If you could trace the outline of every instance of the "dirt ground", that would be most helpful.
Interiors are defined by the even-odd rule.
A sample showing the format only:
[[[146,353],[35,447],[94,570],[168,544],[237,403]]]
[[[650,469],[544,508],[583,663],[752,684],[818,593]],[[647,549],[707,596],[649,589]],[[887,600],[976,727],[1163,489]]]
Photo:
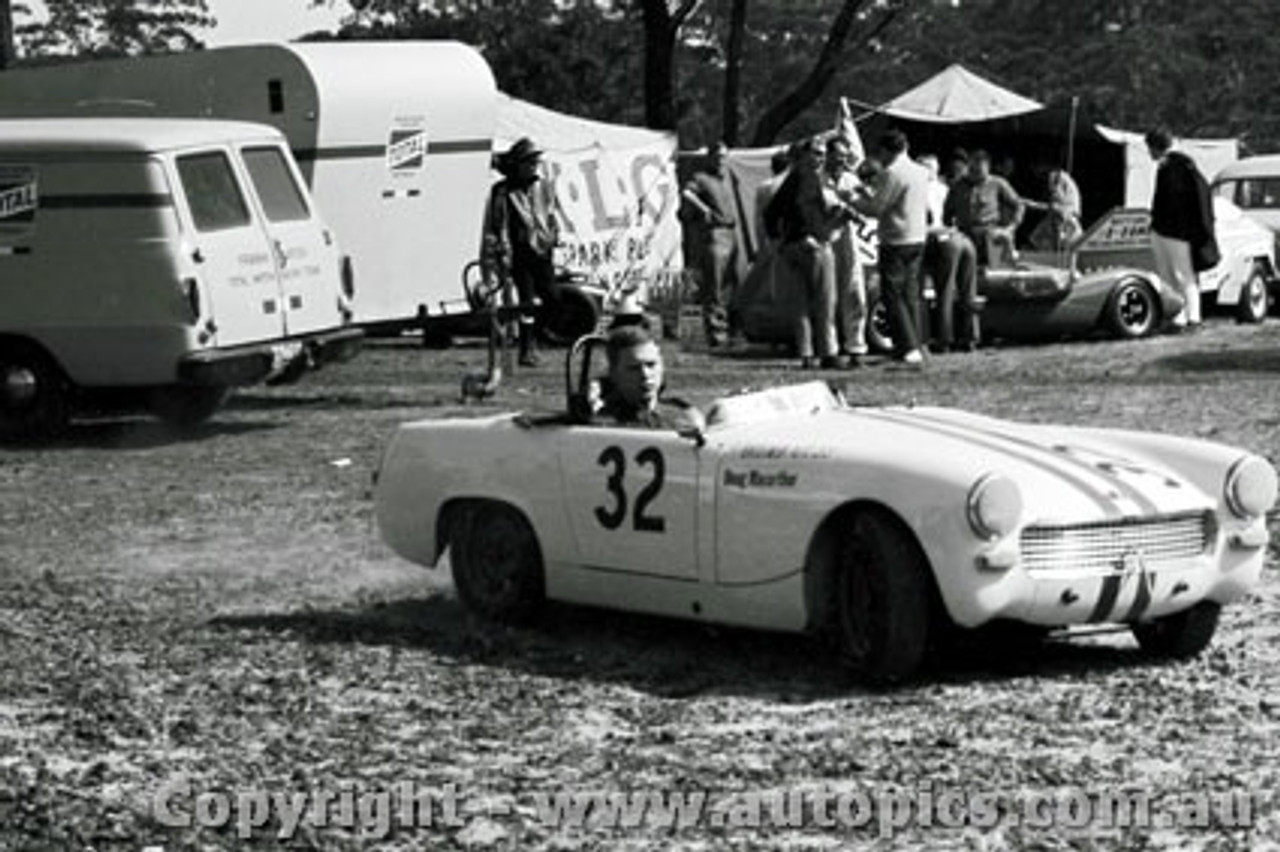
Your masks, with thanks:
[[[1228,609],[1212,648],[1190,664],[1156,665],[1141,659],[1127,634],[1034,648],[1011,640],[950,660],[905,689],[872,692],[855,684],[814,641],[556,606],[536,628],[498,629],[475,622],[456,602],[449,580],[398,559],[381,543],[372,519],[370,486],[381,448],[397,424],[409,419],[562,404],[560,358],[507,379],[493,403],[464,409],[457,401],[460,376],[484,361],[477,345],[432,352],[405,340],[372,342],[357,360],[310,375],[295,386],[241,391],[212,423],[185,437],[146,419],[81,424],[54,446],[0,449],[0,850],[355,849],[1249,849],[1280,848],[1280,815],[1273,797],[1280,775],[1280,592],[1273,546],[1263,584],[1251,598]],[[1200,335],[1000,348],[937,358],[920,374],[878,365],[847,373],[850,398],[870,403],[929,402],[1030,421],[1133,427],[1212,438],[1280,459],[1280,321],[1253,327],[1215,319]],[[841,792],[879,808],[866,826],[845,824],[813,804],[791,824],[702,821],[680,828],[551,825],[538,810],[539,796],[568,791],[703,791],[726,798],[805,791]],[[391,790],[403,785],[457,793],[457,816],[379,835],[372,823],[333,816],[282,841],[279,812],[242,839],[216,807],[238,791]],[[1069,814],[1016,822],[1034,797],[1068,800],[1120,791],[1197,801],[1205,793],[1247,795],[1249,829],[1181,814],[1175,825],[1072,823]],[[668,343],[671,383],[696,402],[733,389],[811,378],[768,350],[715,358]],[[994,818],[959,827],[928,814],[947,792],[998,799]],[[889,797],[914,802],[914,820],[890,831],[881,821]],[[194,824],[169,826],[160,799]]]

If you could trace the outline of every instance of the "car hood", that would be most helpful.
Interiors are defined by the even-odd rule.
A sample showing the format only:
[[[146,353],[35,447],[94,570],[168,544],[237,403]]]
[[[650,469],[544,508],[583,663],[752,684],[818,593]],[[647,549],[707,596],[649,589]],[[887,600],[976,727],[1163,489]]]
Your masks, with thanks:
[[[891,480],[898,490],[905,480],[932,491],[920,494],[921,499],[953,502],[985,474],[1002,474],[1015,480],[1022,490],[1028,523],[1080,523],[1213,509],[1216,501],[1177,472],[1151,458],[1114,445],[1099,436],[1067,427],[1022,424],[940,407],[854,408],[816,412],[795,422],[759,422],[727,430],[724,439],[727,458],[815,460],[834,477],[847,477],[852,488],[873,490]]]

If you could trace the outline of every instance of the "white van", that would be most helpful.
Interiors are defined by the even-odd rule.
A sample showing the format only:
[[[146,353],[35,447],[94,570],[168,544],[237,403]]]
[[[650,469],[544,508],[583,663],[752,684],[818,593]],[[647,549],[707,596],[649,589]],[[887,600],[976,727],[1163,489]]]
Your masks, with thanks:
[[[285,135],[314,197],[353,261],[356,289],[352,306],[355,322],[368,327],[417,326],[469,311],[462,280],[465,268],[478,255],[485,204],[492,179],[490,165],[498,96],[492,72],[478,50],[448,40],[269,44],[245,45],[166,55],[87,61],[9,70],[0,75],[0,117],[135,116],[210,118],[265,123]]]
[[[313,207],[285,141],[274,128],[249,123],[169,119],[0,119],[0,436],[38,437],[58,431],[78,408],[145,406],[162,418],[185,425],[211,417],[233,386],[258,383],[275,371],[350,356],[359,345],[360,332],[352,326],[339,246]]]

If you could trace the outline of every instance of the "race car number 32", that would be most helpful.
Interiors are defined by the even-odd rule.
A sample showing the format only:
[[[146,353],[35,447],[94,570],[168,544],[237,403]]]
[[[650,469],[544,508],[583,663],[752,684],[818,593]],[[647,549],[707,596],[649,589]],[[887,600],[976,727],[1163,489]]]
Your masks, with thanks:
[[[650,505],[659,494],[664,484],[666,463],[661,451],[654,447],[647,447],[639,451],[634,458],[636,465],[649,471],[648,479],[635,494],[634,506],[629,502],[626,486],[628,459],[622,448],[615,445],[604,448],[597,460],[597,464],[609,470],[605,485],[609,501],[606,506],[597,506],[594,511],[595,517],[605,529],[616,530],[624,524],[630,515],[634,531],[661,533],[665,531],[665,520],[662,516],[649,513]]]

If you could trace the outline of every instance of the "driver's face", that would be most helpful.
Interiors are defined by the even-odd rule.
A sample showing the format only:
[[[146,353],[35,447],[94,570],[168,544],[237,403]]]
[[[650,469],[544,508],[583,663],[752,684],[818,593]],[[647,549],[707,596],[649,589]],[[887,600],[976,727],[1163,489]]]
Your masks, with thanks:
[[[651,409],[656,405],[659,391],[663,383],[664,369],[661,351],[655,342],[649,341],[619,352],[611,373],[612,382],[616,393],[629,404],[641,409]]]

